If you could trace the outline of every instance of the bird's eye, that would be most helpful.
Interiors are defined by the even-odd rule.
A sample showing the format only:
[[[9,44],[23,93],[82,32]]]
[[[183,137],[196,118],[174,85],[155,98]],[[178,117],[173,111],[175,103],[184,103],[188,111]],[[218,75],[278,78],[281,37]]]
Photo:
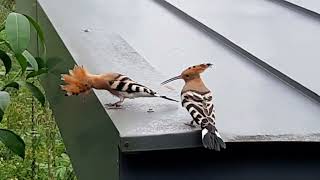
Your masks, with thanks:
[[[186,75],[186,77],[189,77],[189,75]]]

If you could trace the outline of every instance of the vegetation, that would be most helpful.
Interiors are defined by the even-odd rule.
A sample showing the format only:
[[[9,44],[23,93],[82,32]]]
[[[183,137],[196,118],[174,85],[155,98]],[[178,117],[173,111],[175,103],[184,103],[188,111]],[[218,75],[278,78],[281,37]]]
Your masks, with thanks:
[[[44,98],[37,76],[47,72],[48,68],[45,57],[46,56],[34,58],[26,49],[28,45],[29,22],[37,30],[40,40],[44,40],[44,36],[40,29],[34,21],[28,17],[15,13],[8,14],[14,8],[14,4],[12,0],[0,0],[0,38],[0,58],[2,62],[0,69],[0,87],[4,87],[0,93],[0,142],[0,179],[75,179],[73,171],[59,132],[54,120],[51,112]],[[18,20],[21,24],[18,29],[11,23]],[[1,30],[5,27],[5,31]],[[18,37],[19,41],[15,41]]]

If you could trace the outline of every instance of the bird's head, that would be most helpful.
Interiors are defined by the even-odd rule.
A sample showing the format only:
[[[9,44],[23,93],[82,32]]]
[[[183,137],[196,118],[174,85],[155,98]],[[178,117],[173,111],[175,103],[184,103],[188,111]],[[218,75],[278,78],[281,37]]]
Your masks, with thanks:
[[[169,79],[161,83],[161,85],[164,85],[170,82],[175,80],[182,79],[186,82],[200,77],[200,74],[206,70],[207,68],[212,67],[212,64],[210,63],[206,63],[204,64],[195,65],[190,67],[189,67],[186,69],[179,75]]]

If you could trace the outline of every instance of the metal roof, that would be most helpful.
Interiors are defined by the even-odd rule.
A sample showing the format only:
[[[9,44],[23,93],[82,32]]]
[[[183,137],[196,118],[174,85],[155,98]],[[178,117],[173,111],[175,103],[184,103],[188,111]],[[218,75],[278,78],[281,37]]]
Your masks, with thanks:
[[[178,0],[169,0],[167,1],[217,32],[239,46],[253,54],[263,61],[301,84],[312,91],[318,94],[320,93],[320,85],[318,78],[320,75],[319,67],[320,63],[320,54],[316,45],[320,43],[320,36],[315,36],[315,34],[320,34],[320,22],[298,11],[295,11],[272,1],[250,0],[243,1],[221,0],[180,1]]]
[[[315,0],[283,0],[284,3],[288,3],[294,6],[300,7],[308,11],[310,11],[314,12],[319,15],[320,11],[320,6],[319,1]]]
[[[181,72],[185,67],[204,62],[213,62],[215,68],[202,74],[206,83],[214,93],[217,112],[217,126],[226,142],[241,141],[320,141],[320,111],[319,103],[320,82],[316,80],[319,75],[319,54],[316,46],[320,40],[318,36],[313,36],[320,33],[320,25],[317,19],[302,15],[298,12],[270,1],[249,0],[240,2],[223,0],[211,1],[207,0],[197,1],[160,0],[150,1],[113,0],[105,1],[101,0],[81,1],[73,0],[65,1],[61,0],[51,1],[39,0],[39,3],[72,56],[77,63],[85,66],[94,73],[112,71],[124,73],[136,80],[171,97],[179,98],[182,81],[170,84],[177,90],[171,91],[159,86],[160,82]],[[182,123],[190,121],[190,116],[180,104],[157,99],[140,98],[125,101],[123,110],[106,110],[121,135],[121,151],[137,151],[201,146],[199,129],[192,129]],[[102,104],[116,100],[109,94],[103,91],[94,91]],[[153,108],[155,112],[147,113],[148,108]]]

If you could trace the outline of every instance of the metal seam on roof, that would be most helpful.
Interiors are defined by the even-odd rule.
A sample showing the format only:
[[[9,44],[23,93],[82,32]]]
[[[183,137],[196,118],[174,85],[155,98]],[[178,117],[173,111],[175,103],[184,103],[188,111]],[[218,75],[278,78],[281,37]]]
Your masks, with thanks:
[[[295,3],[284,0],[268,0],[271,1],[280,5],[288,8],[289,9],[296,11],[300,13],[301,12],[308,16],[309,16],[318,20],[320,19],[320,14],[317,12],[309,9],[305,7],[299,5]]]
[[[266,62],[303,85],[314,92],[320,94],[320,87],[317,78],[320,75],[317,67],[319,66],[319,53],[316,46],[320,41],[320,36],[314,36],[314,34],[319,34],[320,32],[318,19],[313,18],[300,11],[294,11],[286,6],[281,6],[270,1],[250,0],[245,1],[219,0],[183,1],[177,0],[166,0],[190,15],[199,21],[213,29],[240,46],[254,54]],[[320,1],[312,1],[307,4],[317,7]]]
[[[295,89],[307,97],[319,103],[320,103],[320,96],[316,93],[311,90],[290,77],[273,67],[258,57],[249,52],[222,35],[216,31],[204,24],[199,21],[190,15],[169,2],[165,0],[161,0],[163,1],[155,1],[164,5],[168,5],[175,9],[177,12],[184,16],[193,23],[197,24],[198,27],[202,29],[207,33],[219,40],[221,41],[227,46],[236,52],[245,57],[259,67],[263,69],[291,87]]]
[[[310,0],[301,2],[303,1],[299,0],[301,1],[291,0],[271,0],[269,1],[274,1],[292,7],[301,11],[317,18],[320,18],[320,13],[319,15],[320,10],[320,6],[318,9],[313,7],[312,8],[310,4],[307,4],[310,3]],[[308,3],[306,3],[307,1]]]

